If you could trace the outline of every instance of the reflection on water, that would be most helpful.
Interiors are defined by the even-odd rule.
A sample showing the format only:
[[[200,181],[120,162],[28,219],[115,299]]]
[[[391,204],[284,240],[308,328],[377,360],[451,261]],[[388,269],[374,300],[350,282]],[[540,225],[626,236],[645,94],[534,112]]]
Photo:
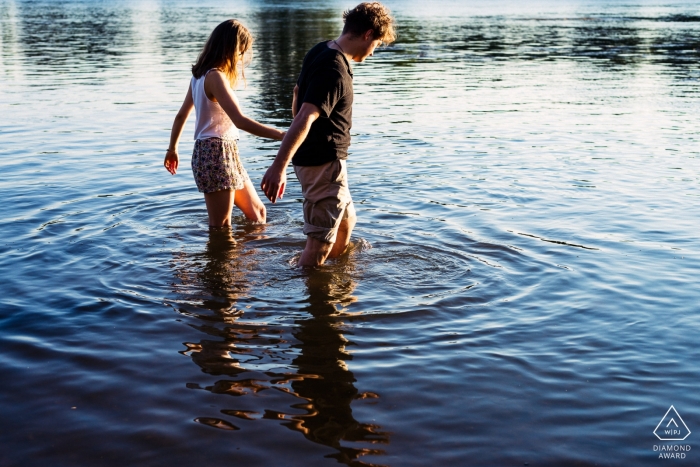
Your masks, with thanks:
[[[344,334],[352,333],[351,329],[338,320],[336,306],[344,306],[353,301],[352,293],[356,285],[349,274],[347,267],[340,273],[335,273],[331,270],[319,270],[310,272],[307,278],[308,302],[302,309],[312,317],[295,321],[298,326],[293,335],[300,342],[294,347],[300,351],[292,363],[302,375],[315,375],[293,380],[292,387],[296,394],[310,403],[308,415],[291,417],[296,422],[287,426],[302,431],[309,440],[337,448],[340,452],[334,456],[338,461],[351,465],[352,461],[365,454],[383,454],[383,450],[376,448],[359,448],[342,446],[341,442],[389,444],[389,435],[376,424],[359,422],[354,419],[350,405],[356,399],[378,399],[378,394],[366,392],[359,394],[354,384],[355,378],[345,363],[353,359],[345,348],[354,345]]]
[[[291,117],[291,91],[294,87],[306,51],[313,45],[325,39],[335,37],[339,34],[338,11],[330,8],[322,9],[304,10],[297,7],[273,7],[256,10],[251,16],[251,26],[255,32],[255,51],[254,66],[261,76],[259,93],[255,101],[255,108],[261,108],[265,116],[273,121],[289,121]]]
[[[352,328],[343,322],[341,312],[357,299],[353,295],[357,278],[353,257],[346,255],[328,267],[300,273],[306,285],[306,297],[300,301],[299,316],[289,325],[281,326],[271,322],[245,321],[244,311],[235,307],[250,288],[258,287],[248,275],[258,267],[255,251],[234,240],[230,231],[212,230],[203,253],[177,254],[171,263],[178,281],[175,291],[182,299],[178,300],[179,312],[189,318],[197,318],[189,324],[207,337],[195,342],[186,342],[182,354],[190,356],[203,372],[214,377],[210,386],[188,383],[187,388],[228,396],[236,396],[236,402],[221,402],[226,408],[219,410],[224,417],[196,417],[197,422],[224,430],[239,430],[236,420],[273,420],[300,433],[310,441],[334,448],[338,453],[326,456],[348,465],[369,465],[357,460],[367,454],[380,455],[385,452],[374,445],[389,444],[389,436],[377,423],[363,423],[354,418],[350,404],[357,400],[364,400],[370,403],[380,395],[372,392],[359,393],[355,385],[356,379],[349,369]],[[258,401],[246,401],[246,397],[258,396],[265,391],[278,391],[293,398],[286,408],[265,408],[262,412]],[[270,317],[271,313],[255,313],[256,318]],[[253,226],[247,230],[261,230],[265,227]]]
[[[694,27],[700,20],[698,15],[666,13],[644,16],[649,11],[631,11],[613,6],[592,9],[590,14],[499,15],[459,18],[459,8],[466,14],[475,13],[463,5],[455,4],[455,14],[439,18],[439,28],[433,21],[406,16],[400,7],[396,11],[401,25],[400,38],[395,47],[377,52],[395,54],[395,64],[400,66],[427,60],[449,61],[510,60],[588,60],[601,65],[631,65],[647,63],[664,63],[692,72],[700,54],[700,44]],[[1,71],[8,73],[18,66],[17,53],[23,55],[22,65],[30,75],[67,74],[77,79],[89,79],[86,75],[129,66],[136,55],[146,53],[166,66],[173,60],[191,62],[207,36],[210,24],[216,24],[211,7],[199,8],[160,2],[139,7],[133,4],[109,4],[102,2],[1,2],[3,60],[13,59]],[[286,6],[277,2],[242,3],[220,16],[237,16],[244,20],[255,34],[255,58],[253,66],[259,91],[253,98],[256,108],[270,121],[289,121],[291,94],[304,54],[316,42],[339,34],[341,26],[337,19],[343,5]]]
[[[19,3],[14,13],[16,17],[9,20],[17,20],[16,27],[21,33],[22,51],[35,72],[44,73],[49,71],[75,75],[93,74],[101,70],[124,66],[125,57],[139,46],[139,32],[132,27],[131,11],[122,7],[90,2],[80,4],[51,2],[39,5],[35,4]]]

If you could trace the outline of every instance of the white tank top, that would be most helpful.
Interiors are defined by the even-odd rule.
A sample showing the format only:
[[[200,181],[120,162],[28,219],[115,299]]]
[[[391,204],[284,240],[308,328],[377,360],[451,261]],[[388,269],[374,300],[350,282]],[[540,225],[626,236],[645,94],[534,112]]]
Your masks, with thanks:
[[[239,139],[239,131],[225,112],[218,102],[214,102],[207,97],[204,88],[205,79],[207,75],[211,70],[210,70],[198,79],[192,76],[191,83],[192,95],[195,108],[196,121],[195,126],[195,140],[216,137],[224,139],[235,140]]]

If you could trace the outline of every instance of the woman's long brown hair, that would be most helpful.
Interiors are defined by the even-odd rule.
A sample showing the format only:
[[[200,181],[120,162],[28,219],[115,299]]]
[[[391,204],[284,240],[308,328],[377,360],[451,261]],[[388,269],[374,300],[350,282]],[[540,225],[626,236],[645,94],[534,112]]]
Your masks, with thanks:
[[[243,70],[243,57],[251,48],[253,41],[252,35],[244,25],[235,19],[229,19],[218,25],[211,34],[198,57],[197,61],[192,67],[192,75],[198,79],[205,75],[210,69],[215,68],[225,73],[233,89],[238,81],[239,70],[244,82],[245,78]]]

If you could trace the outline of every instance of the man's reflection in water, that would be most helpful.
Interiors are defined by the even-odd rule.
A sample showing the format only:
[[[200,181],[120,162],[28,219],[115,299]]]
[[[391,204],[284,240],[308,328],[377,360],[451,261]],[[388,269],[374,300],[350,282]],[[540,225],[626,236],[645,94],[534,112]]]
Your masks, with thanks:
[[[345,363],[353,358],[345,349],[352,344],[342,333],[348,333],[347,326],[342,323],[339,311],[354,301],[353,260],[347,256],[322,269],[305,272],[300,279],[305,281],[308,297],[294,315],[304,315],[293,321],[294,326],[248,321],[236,307],[250,287],[245,279],[257,263],[250,251],[235,242],[224,232],[212,231],[204,254],[191,256],[178,266],[179,275],[187,292],[187,304],[201,303],[194,312],[191,306],[181,307],[181,312],[196,319],[191,325],[211,337],[196,343],[185,343],[188,349],[184,352],[207,374],[227,377],[203,388],[196,384],[187,384],[190,388],[207,390],[214,393],[241,396],[277,389],[299,398],[284,411],[274,410],[259,404],[272,404],[275,398],[257,398],[235,399],[238,407],[221,410],[224,415],[247,420],[266,419],[281,420],[283,425],[301,433],[310,441],[335,448],[338,452],[329,456],[346,465],[370,465],[358,460],[363,455],[384,453],[375,445],[389,443],[389,437],[377,425],[358,422],[353,416],[351,405],[356,399],[371,399],[379,396],[371,393],[359,393],[354,384],[355,378]],[[201,417],[197,421],[221,429],[239,430],[232,419]],[[347,445],[362,442],[365,447]]]
[[[352,415],[351,403],[356,399],[375,398],[375,394],[367,393],[359,394],[353,383],[356,381],[352,372],[348,370],[345,362],[352,359],[345,346],[352,345],[342,333],[344,326],[338,317],[337,305],[344,306],[355,300],[351,296],[356,285],[345,269],[350,265],[346,263],[344,269],[340,263],[326,268],[309,271],[306,281],[308,296],[307,305],[303,308],[312,318],[294,321],[299,326],[293,334],[301,342],[293,346],[301,351],[293,362],[301,375],[317,375],[317,378],[305,378],[291,383],[295,394],[308,400],[313,414],[295,418],[294,422],[287,425],[303,432],[308,439],[338,449],[339,453],[331,456],[344,463],[358,465],[357,458],[366,454],[383,454],[381,449],[360,449],[341,445],[341,442],[363,442],[388,444],[389,440],[387,433],[380,432],[380,426],[358,422]],[[340,261],[352,261],[343,257]]]

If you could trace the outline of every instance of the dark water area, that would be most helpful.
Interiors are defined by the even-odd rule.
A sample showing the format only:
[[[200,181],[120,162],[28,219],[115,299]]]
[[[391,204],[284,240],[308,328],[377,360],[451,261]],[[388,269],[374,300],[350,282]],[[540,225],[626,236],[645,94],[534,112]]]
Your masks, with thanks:
[[[413,466],[611,466],[700,465],[699,347],[700,200],[700,6],[689,1],[388,2],[399,22],[398,40],[355,68],[355,101],[349,177],[359,217],[350,253],[313,272],[292,267],[303,246],[300,188],[292,172],[284,200],[268,207],[267,225],[252,225],[236,214],[233,237],[208,232],[205,206],[189,171],[193,120],[188,123],[180,147],[182,170],[173,178],[161,167],[172,121],[188,87],[190,67],[208,34],[221,20],[235,16],[249,26],[256,39],[246,87],[236,92],[247,115],[283,128],[291,122],[291,93],[305,52],[317,42],[339,35],[344,2],[137,2],[0,0],[0,284],[0,421],[0,466],[164,465]],[[244,134],[239,144],[243,162],[257,186],[279,144]],[[661,441],[653,433],[672,404],[691,433],[683,441]],[[683,459],[659,459],[660,448],[685,449]]]

